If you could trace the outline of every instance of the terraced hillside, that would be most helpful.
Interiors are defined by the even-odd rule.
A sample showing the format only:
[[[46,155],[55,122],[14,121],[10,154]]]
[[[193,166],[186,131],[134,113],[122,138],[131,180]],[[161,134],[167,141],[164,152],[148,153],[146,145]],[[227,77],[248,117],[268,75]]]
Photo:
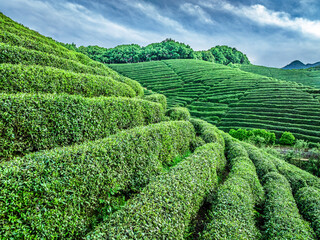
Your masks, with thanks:
[[[198,117],[218,126],[227,132],[232,128],[260,128],[272,130],[279,136],[284,131],[291,131],[299,138],[314,142],[320,142],[320,94],[319,90],[306,85],[280,80],[242,71],[240,69],[196,60],[169,60],[146,63],[109,65],[122,74],[138,81],[145,87],[154,91],[165,94],[168,99],[168,106],[184,106],[189,109],[192,116]]]
[[[120,75],[107,67],[91,61],[84,56],[68,51],[53,41],[16,23],[0,14],[2,33],[1,54],[0,135],[0,239],[261,239],[316,239],[320,238],[319,211],[320,179],[254,147],[234,139],[214,126],[200,119],[191,119],[186,109],[177,108],[166,111],[166,97],[157,93],[144,98],[142,87],[136,82]],[[21,62],[15,63],[17,57]]]
[[[270,77],[271,77],[283,80],[295,82],[314,87],[320,89],[320,69],[316,67],[311,68],[307,69],[303,69],[295,70],[296,69],[288,70],[280,69],[276,68],[266,67],[265,66],[249,65],[244,64],[244,65],[237,64],[235,66],[244,71],[254,73],[265,76]]]

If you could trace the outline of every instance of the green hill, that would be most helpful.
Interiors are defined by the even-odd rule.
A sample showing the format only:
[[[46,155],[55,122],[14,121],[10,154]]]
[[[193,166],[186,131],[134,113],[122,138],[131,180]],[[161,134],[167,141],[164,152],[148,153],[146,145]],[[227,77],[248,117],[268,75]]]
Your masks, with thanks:
[[[0,14],[1,37],[0,54],[0,239],[258,239],[262,237],[270,239],[315,239],[320,237],[319,210],[320,179],[251,145],[238,141],[208,122],[190,117],[188,110],[184,108],[172,108],[167,110],[166,97],[160,94],[144,95],[144,90],[138,82],[119,74],[106,66],[91,60],[86,56],[68,50],[53,40],[45,37],[23,26]],[[260,90],[254,87],[260,82],[249,83],[257,76],[221,65],[203,65],[200,61],[155,62],[147,72],[141,64],[137,69],[145,73],[145,79],[152,79],[152,67],[161,72],[153,71],[154,75],[168,80],[165,85],[160,82],[152,84],[167,91],[190,85],[191,93],[196,90],[202,102],[194,107],[201,107],[207,97],[212,110],[223,112],[236,100],[247,94],[248,89]],[[246,88],[240,83],[232,87],[242,89],[239,95],[231,95],[216,106],[219,95],[205,97],[218,82],[222,88],[230,85],[238,76],[249,76]],[[311,105],[309,88],[295,84],[294,94],[301,93],[301,99],[308,99]],[[266,83],[268,89],[279,82],[285,91],[290,84],[261,77],[261,85]],[[187,95],[182,98],[168,98],[169,106],[189,101]],[[228,76],[227,82],[220,76],[210,80],[212,68]],[[191,68],[185,73],[183,69],[198,63],[198,72]],[[202,84],[204,80],[212,83],[207,88]],[[185,83],[187,77],[198,81]],[[202,111],[198,108],[192,112]],[[201,78],[196,76],[202,72]]]
[[[271,77],[287,81],[295,82],[314,87],[320,89],[320,69],[316,67],[307,69],[295,69],[289,70],[274,68],[267,67],[254,65],[236,65],[238,68],[244,71],[253,73],[269,77]]]
[[[179,105],[189,108],[192,116],[198,117],[218,126],[222,129],[228,131],[233,128],[259,128],[273,130],[278,136],[284,131],[291,131],[299,138],[314,142],[320,142],[320,105],[319,101],[320,91],[311,87],[291,82],[283,81],[243,71],[239,69],[203,61],[191,60],[169,60],[146,63],[110,65],[113,69],[127,76],[140,82],[144,87],[163,94],[167,96],[169,106]],[[252,65],[243,65],[248,67]]]

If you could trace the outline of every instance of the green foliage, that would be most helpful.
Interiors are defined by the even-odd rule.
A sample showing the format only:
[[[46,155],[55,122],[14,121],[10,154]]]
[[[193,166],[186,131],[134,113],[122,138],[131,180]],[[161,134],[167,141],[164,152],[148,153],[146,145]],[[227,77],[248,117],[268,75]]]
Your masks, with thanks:
[[[166,111],[166,116],[167,116],[172,120],[189,120],[190,118],[190,114],[188,109],[187,108],[179,107],[173,107],[175,108],[170,108],[170,109]]]
[[[69,145],[75,143],[102,138],[115,133],[120,130],[153,123],[160,122],[164,116],[164,110],[160,104],[138,99],[106,97],[94,98],[84,98],[80,96],[65,95],[35,94],[6,94],[2,93],[0,97],[0,157],[5,158],[30,152],[62,146]]]
[[[236,64],[234,63],[245,64],[250,64],[250,62],[247,57],[246,55],[239,51],[235,48],[233,48],[226,46],[217,46],[210,49],[209,50],[212,54],[214,57],[216,63],[224,64],[227,65],[231,63]]]
[[[300,214],[292,194],[290,185],[285,177],[275,172],[272,172],[267,174],[264,178],[263,185],[266,192],[266,200],[264,208],[264,215],[265,221],[264,230],[265,228],[264,235],[265,239],[315,239],[315,235],[308,222],[303,219]]]
[[[261,75],[269,77],[277,78],[278,79],[297,83],[302,84],[316,88],[311,92],[318,94],[319,98],[320,78],[320,68],[301,69],[297,70],[287,70],[262,66],[252,65],[253,64],[245,65],[247,64],[243,64],[241,65],[237,65],[237,67],[244,71]]]
[[[54,93],[64,93],[81,95],[86,97],[107,96],[133,97],[137,94],[126,84],[116,81],[109,77],[86,74],[81,74],[72,72],[50,67],[44,67],[36,65],[32,65],[28,66],[19,64],[0,64],[0,91],[8,93],[26,92],[33,93],[31,92]]]
[[[87,236],[87,239],[183,239],[189,223],[199,210],[204,200],[210,192],[216,189],[218,181],[216,170],[220,155],[220,151],[217,143],[211,143],[197,149],[193,154],[173,168],[167,173],[159,176],[152,182],[136,197],[128,202],[123,209],[115,213],[106,221]]]
[[[305,140],[313,144],[320,141],[320,103],[316,97],[319,90],[303,85],[250,73],[219,64],[189,59],[181,59],[179,60],[171,60],[129,64],[112,64],[110,67],[127,76],[141,83],[144,88],[166,95],[169,108],[179,106],[188,108],[192,117],[199,118],[217,126],[222,130],[228,132],[232,129],[264,129],[275,134],[278,140],[284,131],[290,131],[296,138]],[[259,145],[265,145],[265,138],[259,135],[251,140]]]
[[[288,145],[290,146],[294,145],[295,141],[295,139],[294,135],[290,132],[284,132],[281,137],[279,141],[280,143],[280,144],[284,145]]]
[[[310,187],[306,187],[300,189],[295,196],[299,209],[305,219],[311,222],[311,226],[312,226],[316,234],[318,239],[320,238],[320,190],[316,188]]]
[[[255,213],[254,206],[262,200],[264,192],[257,176],[255,168],[248,156],[244,148],[234,140],[230,138],[226,138],[227,148],[229,149],[227,153],[231,170],[226,181],[218,190],[217,195],[212,204],[212,208],[209,212],[209,221],[200,239],[259,239],[261,235],[255,224]],[[235,154],[238,156],[234,158]]]
[[[99,220],[99,211],[110,208],[113,203],[114,195],[138,190],[163,171],[163,164],[170,164],[175,157],[188,151],[195,134],[191,123],[183,121],[177,122],[165,122],[125,131],[104,139],[70,147],[59,148],[49,151],[44,151],[32,154],[0,164],[0,235],[6,239],[54,239],[81,239]],[[186,161],[163,177],[163,185],[160,179],[150,186],[159,186],[158,198],[150,194],[151,199],[161,205],[168,204],[162,200],[161,189],[168,187],[168,194],[175,192],[177,198],[172,199],[173,206],[181,202],[175,200],[188,199],[185,204],[181,204],[181,209],[176,208],[176,213],[184,216],[182,220],[187,219],[189,215],[196,212],[207,192],[215,183],[215,163],[217,154],[214,146],[208,147],[200,151],[194,161]],[[178,184],[178,178],[181,182],[181,192],[174,190]],[[151,210],[150,215],[159,218]],[[155,208],[147,198],[148,205]],[[167,180],[166,176],[173,176]],[[205,151],[208,148],[212,150]],[[206,157],[206,161],[202,160]]]
[[[167,100],[165,95],[161,94],[151,94],[153,95],[149,95],[144,98],[146,100],[154,102],[159,103],[162,105],[164,110],[166,111],[167,105]]]
[[[97,46],[89,46],[87,47],[81,46],[77,48],[74,44],[61,44],[71,50],[83,53],[90,57],[93,60],[108,64],[117,63],[134,63],[159,60],[174,59],[196,59],[228,65],[230,63],[251,64],[246,55],[233,48],[225,46],[217,46],[206,51],[195,51],[188,45],[176,41],[172,39],[167,39],[159,43],[154,43],[150,44],[145,47],[142,47],[136,44],[122,45],[116,46],[118,47],[108,49]]]
[[[247,141],[252,143],[258,146],[267,145],[274,145],[276,140],[276,137],[274,133],[266,131],[265,129],[258,129],[248,130],[239,128],[239,129],[236,130],[232,129],[229,132],[229,134],[233,137],[242,141]]]
[[[215,62],[215,59],[211,52],[212,51],[195,51],[194,54],[195,58],[199,60],[202,60],[210,62]]]

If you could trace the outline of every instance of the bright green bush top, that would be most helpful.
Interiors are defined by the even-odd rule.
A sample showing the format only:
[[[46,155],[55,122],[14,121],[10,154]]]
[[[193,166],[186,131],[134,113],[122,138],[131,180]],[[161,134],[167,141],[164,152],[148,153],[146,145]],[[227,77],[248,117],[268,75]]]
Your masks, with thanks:
[[[146,100],[155,102],[160,103],[163,107],[165,111],[167,107],[167,99],[165,95],[161,94],[152,94],[145,97]]]
[[[290,185],[286,178],[278,173],[274,172],[270,172],[265,176],[263,180],[264,184],[263,185],[266,192],[266,201],[264,207],[264,211],[265,221],[264,230],[265,228],[264,235],[265,239],[315,239],[314,233],[310,226],[310,224],[304,220],[300,214],[295,201],[292,194]]]
[[[108,209],[112,206],[113,197],[126,192],[138,190],[163,171],[163,164],[170,164],[176,156],[181,155],[188,151],[195,134],[192,124],[184,121],[164,122],[121,132],[107,138],[78,145],[40,152],[0,164],[0,236],[6,239],[49,239],[53,238],[66,239],[80,239],[100,220],[98,217],[100,212],[108,213]],[[181,209],[193,209],[190,213],[196,213],[197,208],[201,203],[204,194],[215,182],[214,176],[216,151],[211,151],[211,156],[205,151],[196,161],[185,161],[186,167],[181,167],[186,170],[173,171],[172,175],[177,172],[181,181],[181,189],[187,189],[180,194],[175,190],[178,182],[175,177],[159,185],[159,191],[163,188],[169,187],[173,191],[167,191],[184,200],[184,192],[187,198],[186,204],[181,204]],[[208,157],[207,161],[200,161],[204,156]],[[186,214],[181,210],[181,215]],[[179,202],[173,201],[174,205]],[[159,216],[151,214],[157,218]]]
[[[294,145],[295,141],[295,139],[294,135],[290,132],[284,132],[281,137],[279,141],[281,143],[279,144],[286,145],[290,145],[290,146]]]
[[[312,226],[319,240],[320,238],[320,190],[316,188],[312,187],[306,187],[300,189],[295,196],[299,209],[305,219],[311,222],[311,226]]]
[[[37,65],[29,65],[29,66],[18,64],[0,64],[0,91],[8,93],[27,92],[58,93],[64,93],[81,95],[86,97],[109,96],[132,97],[137,96],[134,90],[126,84],[114,80],[110,77],[86,74],[81,74],[72,72],[50,67],[44,67]]]
[[[220,148],[217,143],[211,143],[198,148],[193,154],[173,168],[167,173],[159,176],[152,182],[136,197],[128,202],[124,208],[114,214],[102,224],[92,233],[86,239],[184,239],[184,235],[192,218],[195,217],[207,195],[217,187],[217,175],[216,170],[220,155]]]
[[[190,118],[190,114],[188,109],[183,107],[175,107],[168,110],[167,109],[166,116],[167,116],[172,120],[189,120]]]
[[[47,94],[0,94],[0,157],[5,159],[14,155],[23,155],[29,152],[69,145],[74,143],[106,137],[121,130],[162,121],[164,117],[164,111],[160,104],[138,99],[128,98],[103,97],[95,98],[84,98],[80,96]]]

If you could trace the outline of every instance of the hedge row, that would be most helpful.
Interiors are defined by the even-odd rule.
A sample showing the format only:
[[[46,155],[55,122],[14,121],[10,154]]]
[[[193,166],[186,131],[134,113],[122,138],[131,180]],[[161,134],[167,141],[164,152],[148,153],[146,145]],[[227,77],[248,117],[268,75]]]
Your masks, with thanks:
[[[199,148],[190,156],[184,161],[180,163],[166,174],[161,175],[152,182],[135,198],[129,201],[125,207],[111,216],[107,221],[102,224],[92,233],[87,236],[87,239],[183,239],[189,224],[196,215],[209,193],[217,187],[218,182],[216,168],[219,163],[220,149],[217,143],[210,143]]]
[[[311,222],[311,226],[312,226],[319,240],[320,238],[320,190],[316,188],[312,187],[306,187],[300,189],[295,196],[299,209],[305,219]]]
[[[80,239],[100,220],[101,212],[108,212],[114,195],[138,190],[146,185],[150,180],[163,171],[163,165],[170,164],[177,155],[181,155],[188,151],[191,143],[195,136],[194,128],[191,123],[183,121],[176,122],[165,122],[124,131],[104,139],[70,147],[59,148],[52,150],[35,153],[0,164],[0,235],[6,239]],[[211,164],[217,159],[210,158],[204,165],[203,160],[196,165],[192,164],[187,168],[188,174],[183,170],[183,182],[192,183],[192,177],[199,177],[199,181],[196,185],[192,185],[188,193],[192,194],[199,186],[199,195],[190,195],[201,199],[204,189],[209,189],[210,184],[206,177],[214,177],[215,166]],[[176,188],[176,180],[172,179],[172,187]],[[203,176],[198,167],[208,173]],[[192,197],[187,203],[193,204],[195,199]],[[208,155],[207,151],[202,155]],[[216,156],[215,151],[211,154]],[[190,164],[186,160],[186,165]]]
[[[262,236],[255,224],[255,212],[254,208],[256,204],[260,203],[263,198],[264,193],[261,185],[258,179],[254,165],[250,160],[244,148],[236,141],[227,139],[228,157],[231,169],[231,170],[226,181],[218,190],[216,198],[213,202],[212,208],[209,212],[209,222],[201,235],[200,239],[258,239]]]
[[[309,223],[302,219],[291,191],[290,185],[286,178],[278,173],[274,172],[271,172],[264,176],[264,183],[263,185],[266,192],[266,199],[264,207],[264,218],[265,222],[264,227],[264,239],[315,239],[314,233]]]
[[[98,68],[93,60],[93,67],[92,64],[85,65],[79,62],[59,57],[55,55],[28,49],[22,47],[12,46],[6,44],[0,43],[0,63],[22,64],[27,65],[39,65],[53,67],[65,70],[72,71],[76,73],[81,73],[98,75],[111,77],[115,80],[125,83],[131,87],[135,91],[137,96],[143,96],[143,89],[139,83],[128,78],[121,76],[117,73],[111,69],[97,62],[99,66]],[[104,67],[102,69],[100,66],[100,64]]]
[[[43,94],[0,94],[0,157],[5,158],[26,153],[80,142],[102,138],[115,133],[122,129],[126,129],[138,126],[159,122],[164,119],[164,110],[160,104],[138,99],[128,98],[103,97],[95,98],[84,98],[80,96],[69,95]]]
[[[191,118],[190,121],[193,125],[198,136],[199,136],[207,143],[214,142],[218,142],[223,148],[224,150],[225,146],[224,133],[221,131],[215,126],[207,122],[200,119],[197,119]]]
[[[114,77],[119,74],[108,68],[102,69],[88,66],[80,63],[80,62],[67,59],[43,52],[28,49],[21,47],[15,46],[11,46],[0,42],[0,63],[23,64],[28,65],[32,65],[36,64],[38,65],[54,67],[79,73],[84,73],[95,74],[105,76],[109,76]]]
[[[320,178],[317,177],[293,165],[275,157],[249,144],[243,143],[247,150],[251,159],[256,166],[259,178],[263,178],[264,175],[270,172],[278,172],[287,178],[290,184],[294,193],[296,193],[299,189],[307,186],[314,187],[320,189]]]
[[[81,63],[89,66],[94,67],[105,69],[107,67],[102,64],[92,60],[87,56],[83,54],[76,52],[70,51],[54,40],[48,37],[42,35],[35,31],[29,29],[9,19],[2,21],[2,25],[0,25],[0,29],[2,30],[2,35],[0,35],[1,42],[7,43],[11,45],[14,45],[36,50],[45,52],[53,54],[69,59],[81,62]]]
[[[190,113],[188,109],[183,107],[175,107],[166,111],[166,116],[167,116],[172,120],[189,120],[190,118]]]
[[[8,93],[27,92],[58,93],[64,93],[81,95],[86,97],[109,96],[132,97],[137,96],[134,90],[126,84],[116,81],[109,77],[86,74],[81,74],[50,67],[45,67],[37,65],[29,65],[29,66],[18,64],[0,64],[0,91]]]
[[[147,96],[143,99],[150,101],[160,103],[162,105],[164,110],[166,111],[167,107],[167,99],[165,95],[161,94],[152,94]]]

